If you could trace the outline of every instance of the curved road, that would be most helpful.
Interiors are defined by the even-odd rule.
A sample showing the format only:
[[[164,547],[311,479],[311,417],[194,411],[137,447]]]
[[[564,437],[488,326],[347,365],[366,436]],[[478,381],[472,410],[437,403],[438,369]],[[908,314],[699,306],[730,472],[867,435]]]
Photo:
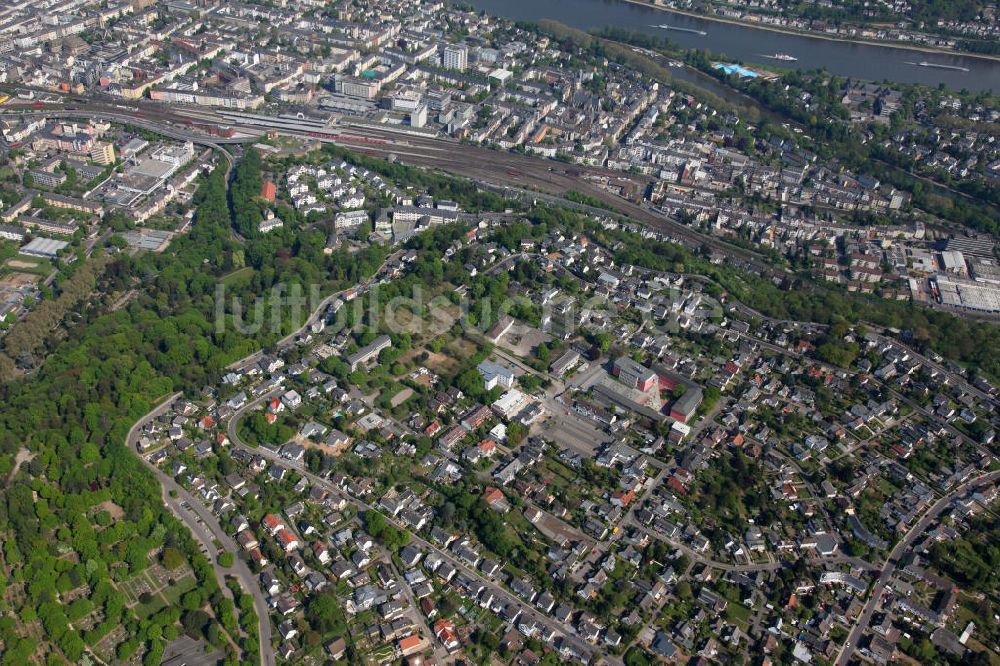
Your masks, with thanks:
[[[265,597],[247,563],[238,556],[240,548],[220,525],[217,519],[200,500],[194,497],[172,478],[142,455],[137,456],[155,476],[161,485],[163,501],[173,514],[188,526],[195,538],[206,547],[216,575],[225,594],[229,591],[225,583],[225,577],[235,575],[244,591],[252,595],[258,619],[260,654],[260,666],[274,666],[276,662],[271,640],[272,632],[268,606]],[[140,428],[168,410],[170,406],[181,394],[176,393],[161,403],[132,426],[126,438],[126,445],[134,454]],[[232,569],[221,568],[214,556],[214,540],[220,542],[225,549],[237,554]]]
[[[849,660],[860,637],[869,622],[880,595],[881,590],[892,575],[899,557],[941,512],[951,499],[971,485],[996,478],[1000,473],[990,473],[957,487],[939,500],[893,549],[883,566],[882,573],[862,614],[853,628],[836,663],[842,664]],[[171,478],[141,456],[142,461],[154,472],[164,488],[164,500],[168,507],[190,527],[199,540],[205,542],[204,526],[208,527],[225,548],[238,553],[239,549],[201,502],[193,498]],[[214,563],[217,576],[224,578],[227,573],[236,573],[244,589],[253,594],[260,623],[261,651],[261,663],[270,666],[274,663],[274,656],[270,641],[271,629],[266,601],[250,570],[238,557],[234,572],[224,571]],[[164,129],[160,123],[149,123],[127,115],[112,112],[99,114],[116,120],[128,122],[172,136],[192,140],[219,150],[228,161],[228,168],[232,168],[232,156],[217,142],[198,137],[187,132]],[[482,580],[498,591],[501,598],[509,598],[533,616],[541,618],[530,606],[523,603],[503,588],[453,559],[448,551],[444,551],[414,535],[415,541],[440,553],[460,569]],[[333,299],[350,290],[345,290],[328,296],[318,305],[303,326],[280,341],[278,346],[285,346],[314,321]],[[252,451],[240,442],[235,429],[241,415],[275,393],[272,392],[253,401],[237,412],[228,424],[229,436],[234,445]],[[360,507],[367,510],[372,508],[359,499],[344,494],[319,477],[313,475],[299,465],[282,460],[319,484],[345,496]],[[581,654],[590,654],[594,649],[577,636],[572,629],[562,626],[566,633],[566,639]],[[134,447],[135,434],[140,426],[163,411],[169,405],[168,401],[139,421],[129,433],[127,446]],[[186,512],[176,499],[169,496],[168,490],[175,490],[178,497],[187,497],[190,510]],[[734,305],[765,320],[774,320],[733,299]],[[261,449],[255,453],[274,460],[281,460],[277,454]],[[241,365],[260,356],[262,352],[257,352],[230,366]],[[377,278],[377,271],[376,276],[358,285],[356,289],[363,290]],[[779,563],[751,566],[759,569],[779,566]],[[198,515],[204,525],[190,515],[191,510]],[[629,212],[634,214],[637,207],[632,204]],[[539,195],[544,198],[558,198],[551,195]],[[712,561],[713,567],[723,564]],[[814,325],[803,322],[793,322],[797,324]]]
[[[278,341],[275,345],[278,349],[285,347],[306,330],[310,325],[314,323],[333,300],[353,291],[356,297],[369,291],[373,283],[376,282],[388,263],[399,256],[401,251],[397,251],[389,255],[376,270],[373,276],[352,287],[347,288],[331,294],[320,301],[307,318],[304,324]],[[264,350],[262,349],[232,363],[228,365],[227,370],[245,366],[250,362],[259,360],[264,354]]]
[[[892,550],[882,568],[882,573],[864,610],[850,634],[837,663],[844,664],[850,657],[857,642],[870,620],[882,588],[892,575],[897,559],[931,523],[955,496],[970,486],[1000,477],[1000,471],[984,475],[957,487],[940,499]],[[276,390],[258,397],[233,414],[227,426],[229,439],[234,445],[267,458],[295,468],[314,482],[351,501],[366,511],[373,508],[364,501],[344,493],[321,478],[308,472],[302,465],[293,463],[266,449],[251,449],[240,441],[237,431],[238,422],[243,415],[280,391]],[[413,540],[438,552],[459,569],[489,584],[501,598],[508,598],[535,617],[541,618],[530,605],[526,605],[503,588],[453,558],[449,551],[442,550],[415,535]],[[781,566],[781,561],[746,565],[735,565],[714,560],[671,540],[672,544],[679,547],[697,562],[729,571],[773,570]],[[315,309],[302,327],[280,341],[278,346],[285,346],[315,320],[333,298],[350,290],[345,290],[326,297]],[[566,638],[580,654],[590,654],[594,648],[577,636],[571,627],[562,626]],[[817,326],[811,323],[776,320],[762,314],[731,297],[731,303],[737,308],[769,321],[806,326]],[[826,563],[843,560],[861,565],[855,558],[825,558]],[[355,287],[361,293],[374,281],[374,277]],[[239,365],[260,356],[260,351],[232,365]],[[778,352],[799,355],[790,350],[775,348]],[[711,281],[704,276],[692,276],[704,281]],[[873,570],[878,565],[863,563]],[[647,529],[631,521],[637,528]]]
[[[402,162],[415,166],[438,168],[453,175],[482,184],[490,184],[497,181],[515,184],[513,189],[545,188],[549,193],[530,191],[535,196],[546,198],[575,190],[591,196],[611,206],[613,210],[602,210],[602,214],[626,215],[646,225],[663,231],[694,246],[708,245],[738,262],[746,262],[765,273],[773,274],[775,269],[767,264],[758,253],[733,245],[715,236],[703,234],[683,224],[599,187],[583,176],[591,173],[629,180],[629,174],[580,165],[557,170],[552,161],[535,156],[493,150],[470,144],[463,144],[448,138],[405,135],[405,145],[415,152],[402,151],[399,133],[392,128],[351,125],[351,131],[362,139],[370,138],[383,143],[364,143],[364,150],[386,156],[393,154]],[[254,135],[245,137],[209,138],[185,128],[183,122],[191,120],[177,113],[183,106],[134,101],[136,110],[121,108],[102,99],[90,98],[79,106],[67,108],[54,105],[43,110],[19,109],[8,111],[13,115],[44,115],[52,117],[98,117],[131,124],[172,137],[218,148],[223,144],[254,142],[265,129],[274,129],[283,135],[301,136],[358,150],[359,145],[339,140],[312,137],[307,133],[283,129],[240,124],[220,117],[218,122]],[[572,205],[570,201],[557,196],[561,205]]]
[[[921,536],[953,500],[971,488],[1000,479],[1000,471],[993,471],[982,475],[956,487],[950,492],[939,499],[893,548],[883,564],[882,572],[872,589],[869,599],[850,632],[846,641],[835,662],[839,666],[848,664],[859,641],[870,622],[886,585],[893,575],[901,557],[907,552],[917,538]]]

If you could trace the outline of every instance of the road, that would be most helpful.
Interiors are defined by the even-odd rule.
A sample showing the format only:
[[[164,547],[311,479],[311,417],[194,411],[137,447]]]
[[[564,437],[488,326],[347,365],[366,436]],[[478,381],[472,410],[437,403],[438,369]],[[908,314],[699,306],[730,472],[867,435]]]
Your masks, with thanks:
[[[380,547],[398,580],[403,581],[400,585],[409,607],[406,612],[416,626],[420,627],[432,644],[434,662],[444,664],[448,656],[448,652],[440,641],[433,639],[434,633],[428,619],[422,611],[410,585],[404,581],[401,568],[394,563],[387,549]]]
[[[867,322],[859,322],[875,335],[876,339],[887,345],[905,351],[925,365],[939,372],[960,388],[992,406],[996,409],[1000,409],[1000,403],[995,396],[987,393],[973,385],[964,378],[938,362],[902,343],[893,336],[893,332],[883,327]],[[738,300],[730,294],[726,303],[744,314],[774,325],[787,326],[805,330],[825,330],[829,327],[820,323],[772,318]],[[684,278],[692,279],[705,283],[720,285],[707,276],[694,274],[683,274]],[[656,274],[666,274],[653,271],[649,272]]]
[[[387,257],[383,263],[378,267],[372,277],[352,287],[330,294],[318,303],[301,326],[278,341],[275,345],[279,349],[288,346],[322,315],[330,304],[337,298],[343,297],[351,293],[357,296],[368,292],[390,262],[398,257],[401,252],[397,251]],[[228,370],[245,367],[250,363],[258,361],[264,356],[264,350],[260,350],[236,361],[227,366]]]
[[[19,470],[24,463],[29,462],[38,454],[23,447],[18,449],[17,453],[15,454],[13,467],[4,482],[4,487],[9,486],[10,482],[16,477]]]
[[[940,499],[895,547],[881,569],[882,573],[866,606],[843,648],[839,663],[845,663],[845,659],[849,659],[858,640],[870,621],[882,589],[891,576],[898,558],[930,524],[953,497],[970,484],[963,484]],[[740,565],[714,560],[675,540],[667,539],[671,544],[685,552],[693,561],[725,571],[738,572],[771,571],[783,566],[782,562],[771,562]],[[444,551],[416,536],[416,542],[438,552],[458,569],[476,577],[488,584],[500,598],[513,600],[522,608],[526,606],[498,585],[490,581],[453,558],[448,551]],[[347,498],[364,511],[373,508],[359,499],[346,495],[322,479],[269,451],[255,450],[261,455],[296,469],[329,490]],[[276,393],[272,392],[256,399],[237,412],[229,422],[229,438],[236,445],[246,448],[240,440],[236,432],[238,422],[242,415]],[[764,320],[797,326],[813,326],[806,322],[786,322],[769,318],[737,301],[733,301],[734,306]],[[816,563],[833,563],[841,561],[873,569],[875,565],[850,558],[835,558],[818,559]],[[747,336],[775,352],[797,357],[802,355],[790,350],[781,348],[751,336]],[[561,627],[568,640],[575,639],[580,647],[592,652],[592,647],[574,634],[572,627]],[[646,526],[636,523],[631,512],[624,523],[649,532],[662,540],[664,536],[653,532]],[[308,323],[325,307],[325,302],[313,314]],[[906,400],[887,385],[888,390],[901,400]],[[981,477],[977,481],[983,481],[996,476],[992,474]],[[294,338],[294,333],[281,342],[286,343]],[[528,607],[528,612],[535,616],[534,610]],[[936,420],[935,415],[926,414]]]
[[[963,389],[981,400],[991,404],[996,408],[1000,408],[1000,404],[994,396],[984,392],[938,362],[910,348],[900,344],[897,340],[886,334],[887,330],[881,327],[870,325],[867,326],[872,329],[878,339],[889,345],[903,349],[922,363],[940,372]]]
[[[841,665],[848,664],[863,634],[866,630],[875,611],[886,585],[893,575],[901,557],[907,552],[917,538],[923,535],[944,509],[955,499],[971,488],[1000,479],[1000,471],[994,471],[982,475],[957,486],[947,494],[940,498],[891,550],[882,566],[882,572],[872,589],[868,600],[851,630],[834,664]]]
[[[164,503],[172,513],[188,526],[195,538],[207,548],[209,557],[224,594],[232,595],[225,583],[226,577],[235,575],[244,591],[252,595],[259,625],[260,666],[274,666],[276,662],[272,641],[272,630],[267,602],[255,577],[244,560],[237,556],[231,569],[220,567],[215,556],[216,551],[213,541],[218,540],[224,549],[237,554],[241,550],[199,498],[194,497],[171,477],[143,456],[139,455],[140,460],[152,471],[161,485],[161,491]],[[181,394],[176,393],[156,407],[133,425],[126,438],[126,447],[135,454],[135,446],[141,428],[150,421],[168,410],[170,406]]]
[[[544,624],[555,627],[573,649],[586,659],[597,650],[578,636],[570,625],[562,625],[544,617],[529,605],[522,602],[496,582],[488,579],[475,570],[468,567],[452,556],[450,552],[439,548],[414,534],[413,541],[422,547],[437,552],[457,569],[483,582],[496,597],[508,603],[514,603],[532,618]],[[346,498],[361,510],[373,510],[371,506],[359,498],[347,495],[323,479],[305,470],[302,466],[280,458],[276,453],[263,449],[251,449],[241,442],[237,432],[239,421],[242,415],[257,407],[266,399],[278,392],[274,391],[257,398],[236,412],[227,425],[229,437],[233,445],[295,469],[315,483],[333,493]],[[783,563],[777,562],[743,565],[737,565],[713,560],[679,543],[670,540],[672,544],[680,548],[695,561],[726,571],[750,571],[773,570],[781,567]],[[946,504],[946,500],[961,490],[961,486],[938,502],[912,530],[905,541],[898,544],[891,557],[897,556],[923,531]],[[868,611],[852,632],[852,637],[845,646],[854,645],[874,611],[875,601],[869,600]],[[192,507],[200,508],[199,516],[205,524],[212,527],[214,519],[199,501],[188,501]],[[176,486],[172,479],[166,478],[159,470],[155,470],[166,490],[178,490],[178,496],[182,496],[183,490]],[[306,325],[322,312],[332,296],[324,300],[311,315]],[[260,592],[251,575],[247,589],[256,590],[255,605]],[[217,528],[219,533],[215,537],[225,544],[227,538],[221,528]],[[189,516],[185,520],[196,534],[198,534],[197,520],[193,525]],[[892,573],[884,569],[878,589]],[[182,506],[170,507],[183,518],[185,514]],[[283,339],[282,343],[286,344],[294,339],[297,332]],[[257,611],[262,618],[269,617],[265,605],[263,611]],[[270,635],[268,622],[267,633],[261,630],[261,636]],[[373,281],[369,280],[358,287],[363,287]],[[834,562],[835,557],[823,561]],[[635,525],[641,529],[648,529],[643,526]],[[204,533],[200,539],[205,539]],[[787,349],[782,352],[790,353]]]
[[[712,234],[704,234],[648,205],[624,198],[603,185],[603,180],[614,186],[625,184],[637,191],[644,191],[651,180],[633,174],[580,165],[570,165],[533,155],[492,150],[473,144],[460,143],[449,137],[424,135],[406,129],[365,123],[344,119],[323,129],[327,134],[272,126],[263,121],[253,122],[205,108],[138,100],[127,107],[102,95],[91,94],[72,98],[74,106],[51,104],[44,109],[16,106],[0,109],[2,115],[43,115],[51,117],[97,117],[118,122],[125,122],[169,136],[221,149],[221,145],[254,142],[266,131],[274,131],[283,135],[327,143],[412,165],[436,169],[512,196],[546,200],[599,215],[607,215],[609,211],[627,216],[647,227],[663,232],[673,241],[695,251],[705,246],[721,254],[730,265],[776,278],[790,277],[790,273],[773,265],[761,253],[731,243]],[[233,127],[240,135],[230,138],[209,136],[190,127],[193,120],[201,124]],[[598,208],[563,198],[570,192],[585,194],[608,208]],[[823,289],[821,285],[811,284],[810,289]]]
[[[352,128],[367,138],[390,141],[383,149],[365,144],[372,152],[396,155],[398,161],[416,166],[430,167],[471,180],[490,189],[514,198],[546,201],[603,217],[619,213],[648,227],[664,232],[693,250],[707,244],[739,264],[752,266],[756,270],[769,275],[784,275],[783,271],[774,268],[757,252],[740,247],[713,236],[701,233],[675,219],[612,192],[594,181],[600,179],[631,183],[644,189],[648,181],[623,173],[576,165],[569,166],[533,155],[497,151],[470,144],[460,144],[445,138],[405,138],[408,142],[421,150],[411,154],[401,154],[391,142],[398,137],[389,129],[366,127],[362,129]],[[583,193],[607,207],[602,208],[569,200],[564,197],[569,192]],[[444,145],[448,150],[437,150]]]
[[[515,596],[495,581],[484,576],[478,571],[467,566],[450,552],[424,539],[411,531],[410,543],[417,545],[428,552],[433,551],[437,553],[459,571],[480,581],[499,599],[506,603],[514,603],[526,615],[540,624],[555,627],[558,632],[583,658],[585,664],[596,649],[578,636],[572,626],[559,624],[553,619],[542,615],[533,607]],[[375,507],[361,499],[347,493],[323,478],[308,471],[301,462],[293,462],[265,448],[251,448],[241,441],[237,433],[239,419],[278,391],[272,391],[249,403],[233,414],[227,426],[227,433],[232,446],[242,449],[253,455],[258,455],[270,461],[292,469],[309,479],[311,483],[336,496],[341,497],[353,504],[359,512],[376,511]],[[400,529],[408,530],[407,526],[397,521],[392,516],[386,515],[386,519]]]
[[[1000,409],[1000,401],[995,397],[974,386],[963,377],[936,361],[903,344],[893,337],[888,329],[866,322],[858,322],[870,330],[880,342],[906,352],[926,366],[937,371],[962,390],[969,393],[995,409]],[[773,318],[762,313],[729,295],[726,304],[746,315],[774,325],[788,326],[798,329],[820,331],[826,330],[828,326],[817,323]],[[968,444],[980,449],[981,445],[927,409],[902,396],[892,387],[882,383],[890,393],[924,415],[939,422],[952,434],[959,437]],[[750,335],[740,334],[741,336],[777,353],[786,354],[797,357],[803,357],[800,353],[773,344]],[[705,283],[720,285],[707,276],[683,273],[683,277]],[[842,369],[822,363],[815,359],[811,360],[835,372]],[[669,274],[656,271],[648,271],[652,274],[663,275]]]
[[[262,395],[249,402],[234,413],[227,424],[227,434],[232,446],[242,449],[253,455],[259,455],[271,461],[293,469],[309,479],[314,484],[354,504],[358,511],[375,510],[373,506],[364,501],[345,492],[325,479],[310,472],[301,464],[283,458],[278,454],[267,449],[248,447],[238,436],[238,424],[244,415],[257,408],[267,400],[282,391],[278,389]],[[483,582],[497,598],[503,599],[507,603],[515,603],[525,612],[542,624],[558,626],[560,633],[570,641],[581,655],[588,655],[594,651],[593,647],[577,636],[571,626],[558,624],[552,618],[544,617],[533,608],[516,597],[494,581],[484,576],[478,571],[470,568],[447,551],[411,532],[411,543],[417,544],[426,550],[436,552],[457,569]],[[408,530],[407,526],[397,522],[392,516],[385,517],[397,527]]]
[[[586,208],[595,213],[606,214],[604,210],[570,202],[559,196],[571,190],[580,191],[606,203],[617,211],[697,246],[706,244],[735,260],[752,264],[773,274],[773,268],[759,265],[755,253],[740,248],[735,250],[727,244],[667,219],[645,207],[623,199],[581,176],[589,174],[621,178],[625,176],[583,168],[565,169],[546,166],[551,162],[533,157],[497,152],[440,139],[406,137],[405,142],[418,152],[404,152],[400,161],[439,168],[488,185],[495,181],[517,183],[512,190],[519,194]],[[153,121],[97,105],[90,110],[93,115],[146,128],[174,138],[190,140],[219,150],[227,161],[227,170],[232,168],[233,158],[220,144],[237,142],[208,139],[194,132],[164,127],[165,122],[174,122],[168,109],[158,108],[159,117]],[[892,553],[903,552],[940,511],[944,501],[960,490],[961,486],[939,500],[925,517],[911,529],[907,539],[898,543]],[[199,500],[188,503],[219,540],[235,551],[236,547]],[[718,568],[731,571],[768,569],[781,566],[777,563],[754,565],[732,565],[711,560],[676,543],[694,559]],[[270,652],[270,627],[266,605],[261,597],[258,613],[261,619],[261,655],[263,664],[265,651]],[[207,535],[198,528],[203,526],[166,495],[167,505],[186,522],[198,538],[204,542]],[[381,152],[399,154],[398,146],[391,142],[391,132],[378,128],[353,129],[358,133],[387,140]],[[286,345],[303,331],[335,297],[345,292],[339,292],[324,299],[301,328],[284,338],[279,344]],[[863,622],[859,621],[842,653],[842,657],[849,657],[871,614]],[[261,592],[247,568],[245,572],[237,572],[245,589],[255,593],[255,607]],[[152,467],[166,490],[176,490],[180,498],[187,493],[157,468]],[[735,303],[738,307],[764,320],[795,325],[812,326],[803,322],[782,322],[769,318],[741,303]],[[238,415],[230,421],[230,440],[241,447],[235,431]],[[79,112],[61,111],[43,111],[48,116],[77,116]],[[526,186],[543,187],[556,195],[528,190]],[[448,552],[427,544],[448,560],[455,563]],[[564,627],[568,640],[574,639],[572,628]],[[883,585],[889,574],[884,568],[879,585]],[[363,508],[371,508],[356,498],[350,499]],[[324,481],[302,470],[306,475],[329,487]],[[243,363],[260,356],[259,352],[238,363]],[[583,648],[592,651],[586,643],[575,637]],[[277,458],[275,454],[258,450],[263,455]],[[456,563],[457,569],[470,571],[460,563]],[[486,580],[473,570],[471,575]],[[359,286],[366,287],[371,284],[370,280]]]

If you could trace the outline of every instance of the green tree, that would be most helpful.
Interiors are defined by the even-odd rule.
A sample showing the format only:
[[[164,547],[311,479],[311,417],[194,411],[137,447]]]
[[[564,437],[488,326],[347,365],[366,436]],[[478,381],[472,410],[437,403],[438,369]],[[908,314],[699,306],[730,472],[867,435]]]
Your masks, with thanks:
[[[343,611],[339,600],[334,592],[325,591],[310,597],[306,607],[305,616],[306,620],[314,629],[322,634],[329,634],[335,631],[343,632],[347,629],[343,624]]]
[[[184,557],[178,549],[174,547],[167,547],[162,550],[161,562],[166,569],[173,571],[185,565],[186,561]]]

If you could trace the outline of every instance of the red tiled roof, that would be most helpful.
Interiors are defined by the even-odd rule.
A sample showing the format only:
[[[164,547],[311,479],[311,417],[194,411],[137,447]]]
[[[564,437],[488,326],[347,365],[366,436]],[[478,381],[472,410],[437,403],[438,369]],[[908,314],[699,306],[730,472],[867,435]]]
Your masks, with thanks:
[[[275,184],[271,181],[266,181],[262,184],[260,196],[264,199],[268,201],[274,201],[276,194],[276,188]]]

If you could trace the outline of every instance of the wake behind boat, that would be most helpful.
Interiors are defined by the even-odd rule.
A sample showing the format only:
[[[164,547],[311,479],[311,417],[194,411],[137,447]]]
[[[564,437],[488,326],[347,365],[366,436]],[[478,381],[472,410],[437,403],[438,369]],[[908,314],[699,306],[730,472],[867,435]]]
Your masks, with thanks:
[[[651,24],[650,27],[660,28],[660,29],[677,31],[700,35],[701,36],[706,36],[708,32],[701,30],[687,28],[675,26],[671,26],[667,24]]]
[[[935,63],[926,61],[914,62],[907,61],[906,64],[914,65],[924,67],[951,70],[965,72],[971,71],[966,67],[941,63]]]
[[[770,59],[782,61],[793,62],[798,61],[798,58],[784,53],[778,52],[778,53],[767,55],[762,54],[761,58],[762,57]]]

